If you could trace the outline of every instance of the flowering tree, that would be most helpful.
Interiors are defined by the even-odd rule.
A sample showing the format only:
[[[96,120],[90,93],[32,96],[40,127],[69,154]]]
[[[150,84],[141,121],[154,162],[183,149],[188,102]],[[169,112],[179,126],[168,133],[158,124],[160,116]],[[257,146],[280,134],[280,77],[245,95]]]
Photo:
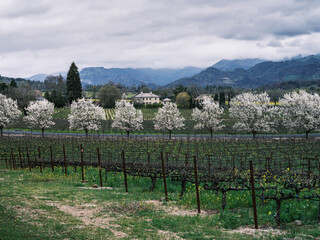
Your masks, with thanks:
[[[275,131],[274,127],[276,123],[277,111],[277,107],[273,106],[270,106],[270,99],[267,93],[256,94],[250,93],[242,93],[231,100],[231,106],[229,110],[231,117],[237,120],[233,127],[235,129],[238,131],[244,131],[251,132],[255,139],[256,134],[262,132],[268,132]]]
[[[196,125],[193,127],[196,129],[205,129],[209,131],[211,135],[212,138],[213,134],[213,131],[219,130],[223,128],[225,126],[219,124],[223,121],[219,119],[223,113],[223,108],[220,108],[218,103],[212,102],[208,100],[207,100],[202,103],[203,108],[200,110],[197,108],[193,109],[193,111],[192,116],[194,121],[196,121]]]
[[[44,130],[51,127],[51,126],[55,124],[52,120],[54,111],[54,104],[45,99],[46,100],[36,101],[30,102],[28,107],[25,109],[27,114],[23,119],[31,128],[41,129],[42,133],[42,137],[44,137]]]
[[[142,110],[136,110],[132,104],[128,102],[124,101],[119,101],[116,103],[116,107],[114,119],[112,126],[114,128],[118,128],[122,130],[126,131],[128,138],[131,131],[142,129],[143,128],[142,124],[143,120]]]
[[[157,113],[155,114],[154,127],[157,130],[162,130],[169,131],[169,137],[171,140],[171,134],[174,129],[180,129],[182,128],[186,125],[183,123],[185,119],[184,118],[180,116],[180,112],[177,107],[178,106],[174,103],[168,103],[163,106],[163,107],[159,108]]]
[[[96,106],[90,100],[86,100],[83,98],[77,101],[73,101],[71,105],[71,111],[69,115],[68,116],[68,120],[70,124],[70,129],[73,130],[84,130],[86,134],[86,137],[88,137],[88,131],[95,130],[99,130],[101,126],[101,120],[106,120],[104,111],[102,107]]]
[[[288,127],[291,130],[302,130],[306,133],[306,138],[308,138],[308,134],[312,131],[320,129],[320,96],[317,94],[310,94],[303,90],[297,92],[292,92],[284,95],[284,96],[279,102],[284,126]]]
[[[3,128],[5,128],[8,124],[13,122],[14,121],[19,117],[21,113],[18,109],[17,101],[15,101],[10,98],[8,98],[4,95],[0,94],[0,127],[1,137],[3,133]]]

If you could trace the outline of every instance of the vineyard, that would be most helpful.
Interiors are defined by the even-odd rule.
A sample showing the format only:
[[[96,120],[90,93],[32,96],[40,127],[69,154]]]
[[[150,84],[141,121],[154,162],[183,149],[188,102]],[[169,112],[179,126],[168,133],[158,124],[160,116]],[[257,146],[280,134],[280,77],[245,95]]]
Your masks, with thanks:
[[[77,175],[83,182],[87,180],[86,170],[94,168],[97,175],[92,181],[102,186],[108,183],[108,177],[114,174],[121,174],[124,188],[130,192],[127,182],[129,178],[133,181],[141,179],[149,179],[150,191],[154,190],[158,185],[164,186],[164,196],[166,200],[180,199],[181,203],[189,207],[197,208],[199,213],[202,209],[224,211],[232,209],[236,211],[249,208],[253,215],[248,221],[257,227],[260,222],[278,225],[302,218],[307,218],[309,222],[320,220],[320,160],[320,139],[303,140],[298,138],[262,139],[257,140],[230,138],[222,139],[192,138],[182,138],[178,140],[171,140],[143,137],[132,139],[127,139],[115,137],[92,138],[88,140],[80,137],[67,138],[53,137],[41,139],[36,137],[23,137],[4,137],[0,139],[1,165],[12,169],[20,168],[32,172],[61,171],[66,175]],[[171,185],[179,185],[180,191],[168,194],[167,188]]]

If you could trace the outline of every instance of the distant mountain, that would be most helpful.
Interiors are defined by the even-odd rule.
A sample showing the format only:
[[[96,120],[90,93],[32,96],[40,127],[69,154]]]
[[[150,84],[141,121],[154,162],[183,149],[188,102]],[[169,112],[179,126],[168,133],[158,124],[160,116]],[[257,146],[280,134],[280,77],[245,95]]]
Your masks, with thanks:
[[[33,89],[37,89],[42,90],[44,89],[44,84],[42,82],[30,80],[31,79],[18,78],[14,78],[2,76],[0,74],[0,82],[5,82],[8,86],[12,80],[16,80],[15,81],[19,87],[20,84],[26,83],[30,84],[30,85]]]
[[[149,85],[153,87],[167,84],[177,79],[184,77],[189,77],[194,75],[200,72],[201,70],[200,68],[192,67],[188,67],[181,69],[158,69],[144,68],[140,69],[126,68],[115,68],[93,67],[88,67],[90,68],[85,68],[80,71],[80,76],[83,83],[97,85],[105,84],[111,81],[115,83],[119,83],[124,85],[129,86],[144,84]]]
[[[229,71],[225,71],[212,67],[210,67],[202,71],[198,74],[192,77],[184,78],[177,80],[166,86],[169,87],[173,87],[178,84],[182,84],[186,86],[192,85],[196,85],[204,87],[208,85],[253,88],[269,84],[273,84],[286,81],[295,80],[309,80],[320,79],[320,55],[312,55],[306,57],[294,59],[286,61],[274,62],[263,62],[258,64],[247,70],[239,68]]]
[[[186,67],[182,69],[171,69],[167,68],[159,69],[155,69],[147,68],[137,69],[137,71],[150,78],[150,82],[146,82],[148,83],[152,83],[158,85],[165,85],[170,83],[175,80],[185,77],[190,77],[195,75],[201,72],[203,69],[195,67]]]
[[[247,70],[259,63],[264,62],[267,60],[258,59],[256,58],[254,59],[245,59],[227,60],[223,59],[212,66],[214,68],[225,71],[231,71],[238,68],[242,68],[246,70]]]
[[[67,75],[67,73],[65,72],[56,72],[58,73],[46,74],[40,74],[34,75],[30,77],[26,78],[27,79],[34,81],[37,81],[44,82],[45,78],[48,76],[57,76],[61,74],[65,79]]]

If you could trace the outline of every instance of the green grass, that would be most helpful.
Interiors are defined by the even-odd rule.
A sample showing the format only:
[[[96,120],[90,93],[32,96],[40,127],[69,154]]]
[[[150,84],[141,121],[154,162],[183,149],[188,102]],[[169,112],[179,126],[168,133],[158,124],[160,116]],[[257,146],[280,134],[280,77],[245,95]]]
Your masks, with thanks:
[[[66,178],[61,168],[56,168],[54,173],[47,167],[41,175],[39,169],[12,171],[5,170],[0,166],[0,235],[0,239],[115,239],[121,236],[125,239],[175,239],[179,237],[186,239],[256,239],[258,235],[241,234],[233,230],[243,226],[251,229],[253,225],[250,196],[247,192],[238,192],[227,195],[228,209],[221,214],[220,203],[221,196],[208,191],[200,191],[202,208],[209,214],[196,215],[194,187],[189,184],[185,197],[178,199],[179,185],[169,181],[168,186],[170,202],[164,203],[162,181],[158,181],[153,192],[149,192],[150,179],[138,177],[128,177],[129,193],[125,193],[123,183],[123,175],[119,173],[109,173],[107,182],[102,182],[110,189],[93,189],[89,187],[93,184],[99,184],[98,170],[94,168],[88,168],[85,177],[88,182],[81,184],[81,174],[79,170],[75,173],[74,168],[68,167],[68,174]],[[272,235],[270,231],[260,233],[268,239],[279,239],[299,237],[306,239],[312,239],[320,236],[319,226],[315,220],[317,212],[317,203],[289,201],[283,204],[283,224],[279,230],[282,235]],[[258,213],[260,226],[271,229],[274,225],[273,214],[276,207],[271,203],[264,203],[258,202]],[[302,226],[296,226],[293,222],[299,218],[302,222]],[[183,215],[186,211],[193,215]]]

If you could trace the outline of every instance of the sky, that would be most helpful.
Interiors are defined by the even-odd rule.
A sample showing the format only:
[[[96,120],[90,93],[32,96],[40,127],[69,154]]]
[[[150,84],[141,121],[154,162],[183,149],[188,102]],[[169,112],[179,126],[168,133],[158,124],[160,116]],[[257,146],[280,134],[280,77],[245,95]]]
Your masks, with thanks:
[[[12,77],[27,77],[37,74],[67,71],[73,60],[80,70],[85,67],[126,67],[141,68],[145,67],[158,68],[182,68],[187,66],[208,67],[222,59],[260,58],[275,61],[300,55],[320,54],[320,1],[308,0],[271,0],[265,1],[247,0],[113,0],[0,0],[0,75]]]

